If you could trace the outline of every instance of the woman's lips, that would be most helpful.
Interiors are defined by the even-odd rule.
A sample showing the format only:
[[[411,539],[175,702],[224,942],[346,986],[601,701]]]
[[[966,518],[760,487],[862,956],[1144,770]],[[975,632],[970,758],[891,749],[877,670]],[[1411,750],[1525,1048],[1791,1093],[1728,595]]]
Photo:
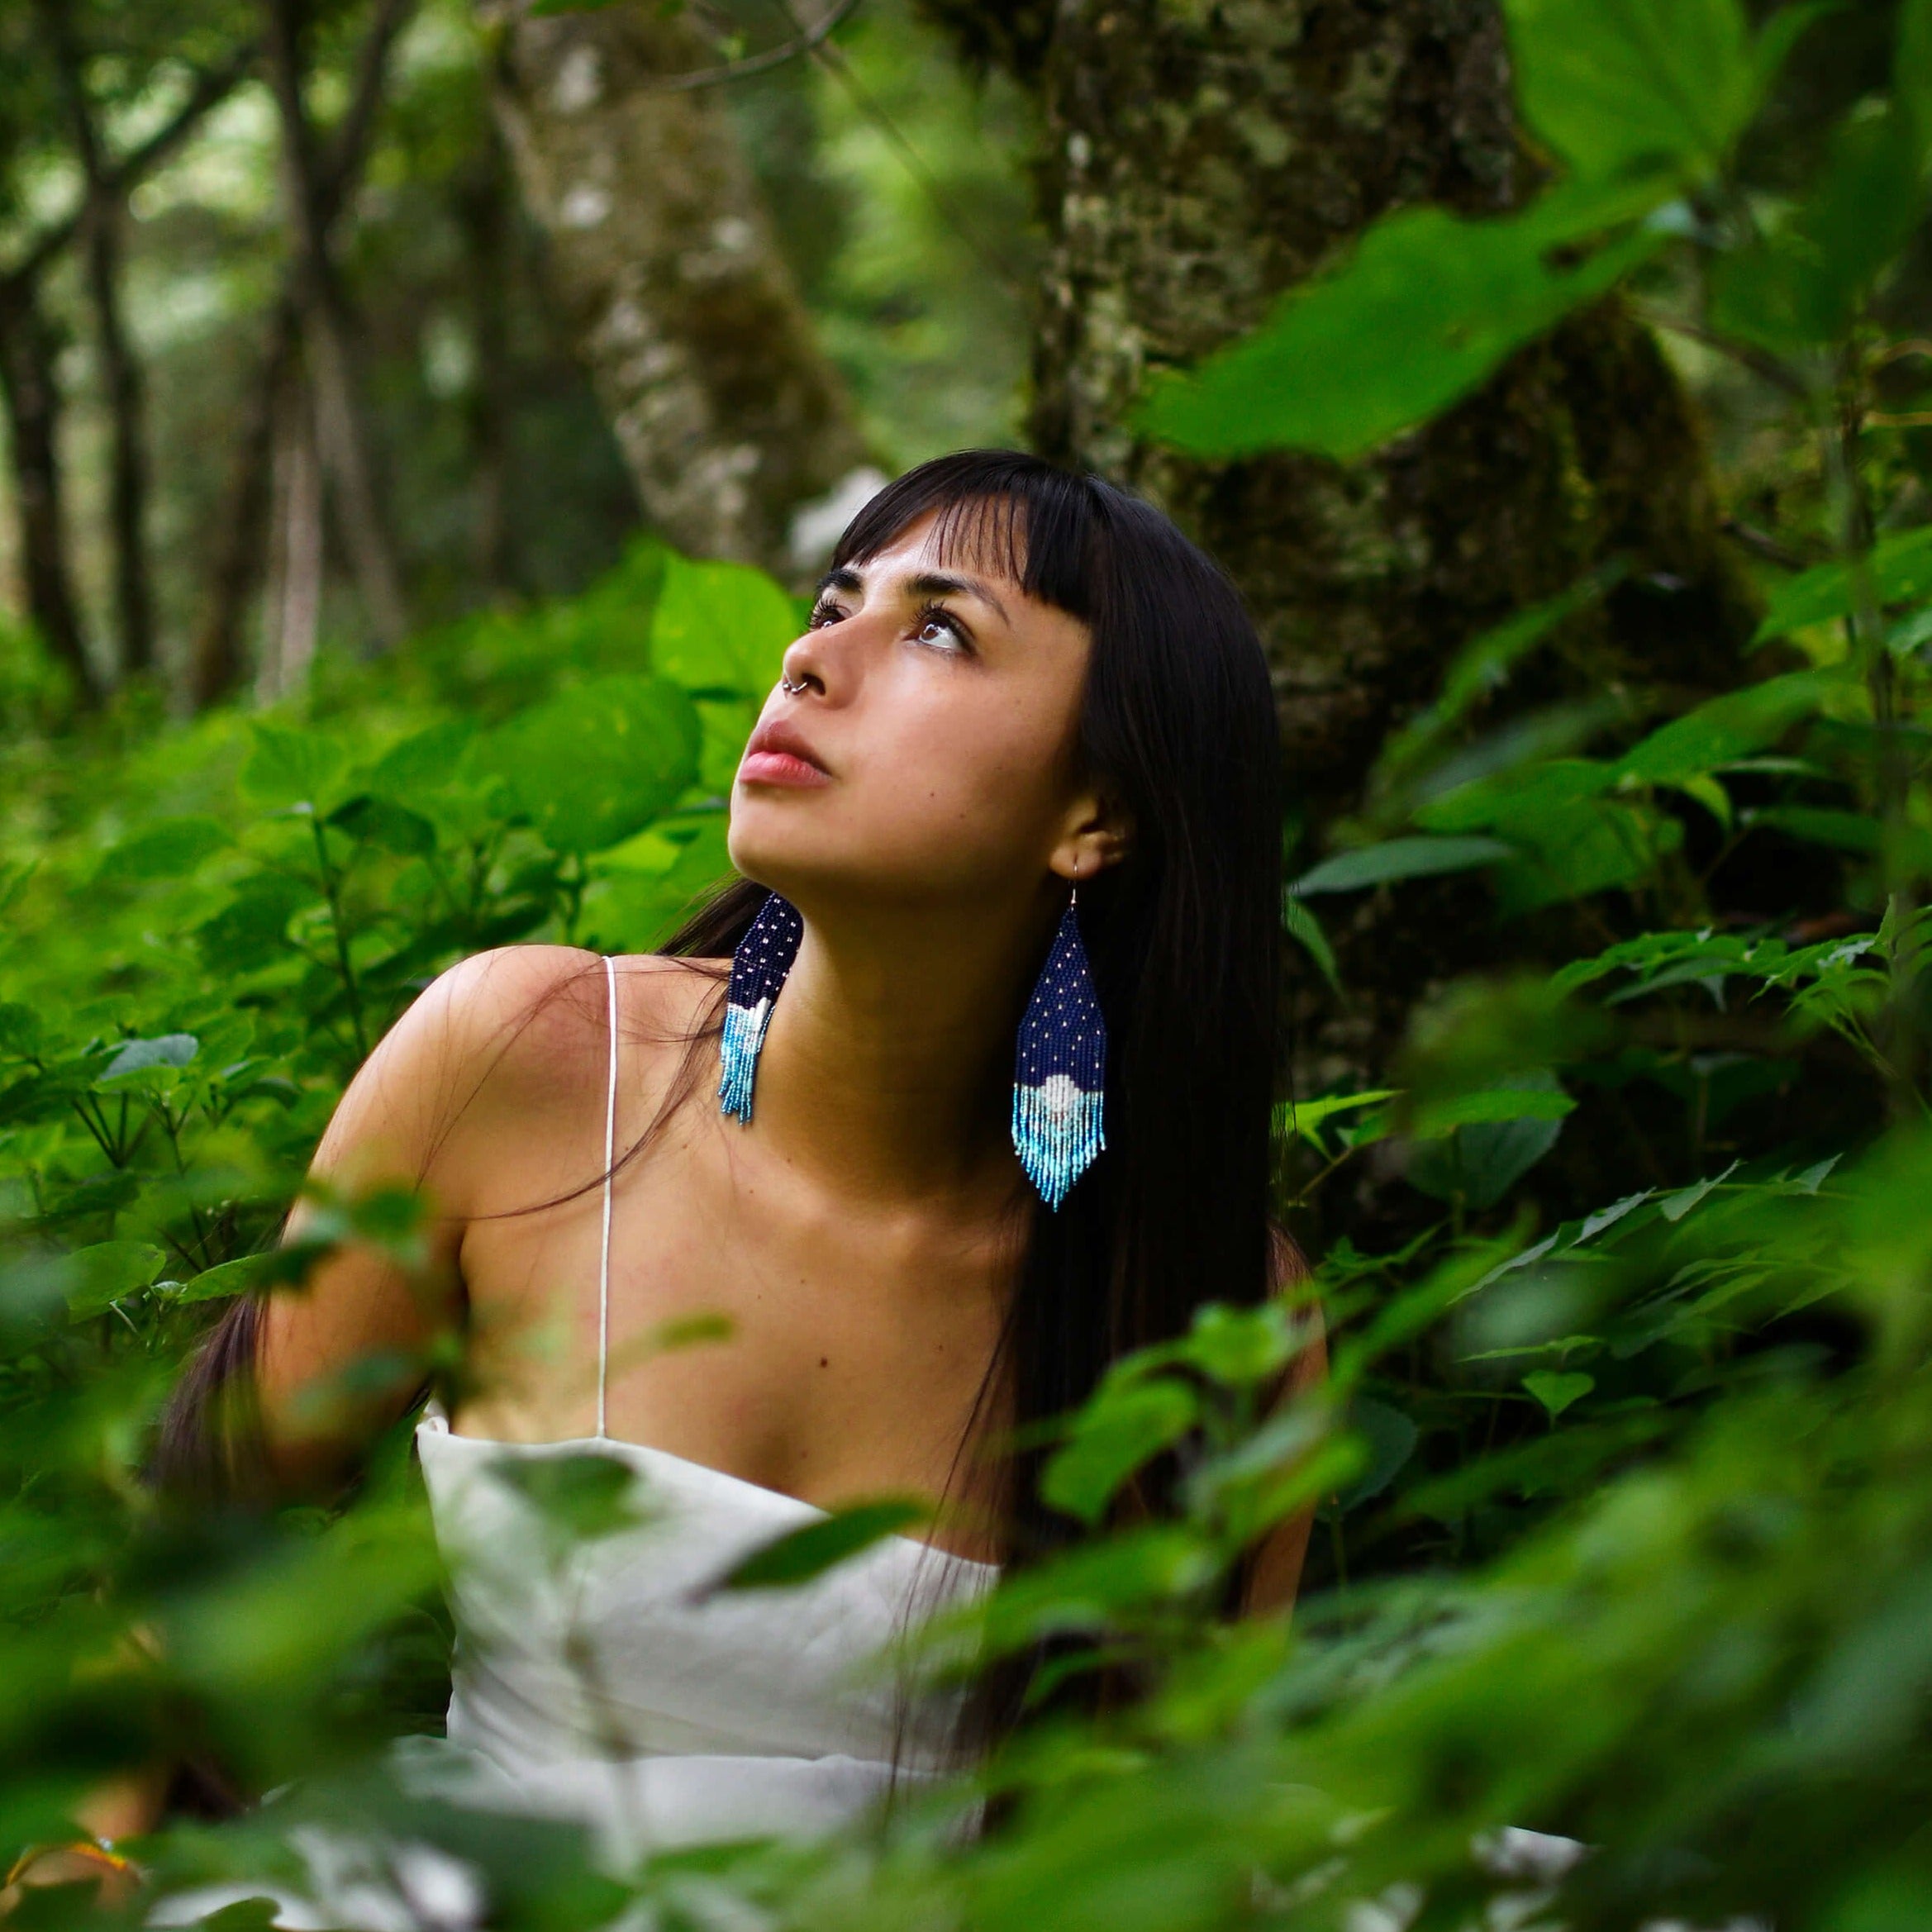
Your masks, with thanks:
[[[760,723],[751,735],[737,773],[740,782],[802,788],[821,786],[830,782],[830,775],[818,759],[815,749],[790,720],[774,717]]]
[[[830,782],[826,773],[794,753],[774,749],[747,750],[736,774],[740,783],[807,788],[824,786]]]

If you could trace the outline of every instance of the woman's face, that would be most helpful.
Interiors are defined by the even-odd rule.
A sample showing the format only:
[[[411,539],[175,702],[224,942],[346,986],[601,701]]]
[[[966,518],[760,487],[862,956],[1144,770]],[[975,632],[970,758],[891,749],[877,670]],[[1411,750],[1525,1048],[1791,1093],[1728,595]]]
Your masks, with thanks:
[[[960,545],[945,564],[934,554],[935,512],[921,517],[868,562],[828,575],[807,631],[787,650],[783,674],[799,692],[773,691],[733,784],[729,851],[740,871],[792,897],[799,891],[896,902],[1010,902],[1030,898],[1053,869],[1070,876],[1097,867],[1097,801],[1078,777],[1077,729],[1092,640],[1085,623],[1026,597],[1017,584]]]

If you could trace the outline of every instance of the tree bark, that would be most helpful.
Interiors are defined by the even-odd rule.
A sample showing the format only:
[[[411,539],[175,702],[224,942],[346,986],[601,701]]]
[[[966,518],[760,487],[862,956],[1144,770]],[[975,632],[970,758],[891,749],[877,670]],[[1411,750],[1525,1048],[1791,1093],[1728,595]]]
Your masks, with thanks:
[[[103,393],[112,426],[111,529],[112,539],[120,667],[122,675],[145,673],[155,664],[155,616],[145,529],[149,478],[145,384],[122,312],[121,241],[125,207],[96,127],[94,110],[88,93],[83,57],[64,0],[40,0],[40,14],[53,54],[72,137],[87,188],[83,226],[87,291],[93,314]]]
[[[294,251],[294,285],[302,318],[320,450],[331,483],[340,529],[369,620],[381,643],[392,646],[407,632],[408,618],[378,490],[369,439],[355,380],[350,306],[332,258],[332,230],[346,198],[346,180],[335,179],[320,155],[304,98],[308,0],[265,0],[265,40],[270,77],[278,109],[283,175]],[[345,150],[357,154],[365,144],[380,98],[388,53],[410,9],[411,0],[380,0],[367,36],[343,140]]]
[[[677,10],[636,4],[552,17],[531,17],[526,0],[486,0],[483,12],[500,27],[497,106],[526,198],[550,240],[550,265],[569,326],[611,418],[647,516],[670,542],[691,553],[751,560],[790,576],[789,526],[800,506],[827,493],[866,459],[845,387],[816,345],[806,311],[773,244],[768,221],[716,88],[679,90],[665,82],[716,61]]]
[[[1377,217],[1403,204],[1435,201],[1473,215],[1507,209],[1521,188],[1506,44],[1493,0],[1396,0],[1347,7],[1326,0],[1064,0],[1055,7],[927,0],[972,57],[1006,64],[1038,96],[1045,135],[1037,180],[1049,253],[1037,319],[1030,435],[1042,453],[1110,473],[1159,501],[1235,576],[1252,605],[1273,667],[1290,784],[1313,833],[1353,811],[1387,731],[1433,697],[1449,654],[1504,616],[1569,587],[1609,558],[1629,559],[1627,578],[1515,681],[1508,704],[1607,687],[1716,688],[1737,682],[1752,618],[1743,583],[1725,549],[1695,416],[1649,335],[1612,303],[1572,320],[1446,417],[1353,467],[1284,454],[1236,461],[1200,461],[1137,439],[1128,416],[1150,370],[1192,363],[1261,321],[1282,292],[1317,272]],[[1302,1090],[1379,1074],[1423,982],[1497,959],[1500,943],[1473,887],[1425,883],[1352,902],[1337,943],[1353,1001],[1340,1012],[1311,987],[1297,1002]]]
[[[69,566],[68,528],[59,446],[61,398],[55,373],[55,342],[51,325],[39,302],[35,278],[0,278],[0,391],[3,391],[10,421],[9,450],[21,530],[21,547],[29,616],[47,647],[72,674],[77,701],[86,707],[98,705],[104,696],[102,683],[87,653]]]
[[[272,308],[260,364],[247,402],[219,529],[215,532],[216,562],[204,612],[190,650],[186,693],[190,710],[199,712],[239,688],[246,669],[244,636],[250,607],[261,578],[273,494],[276,427],[288,395],[297,386],[300,321],[292,295],[284,292]]]
[[[204,709],[239,688],[245,671],[243,641],[250,607],[263,575],[275,464],[276,426],[289,389],[303,380],[299,359],[302,332],[300,256],[284,274],[283,285],[269,315],[259,374],[245,415],[219,531],[219,555],[207,605],[190,652],[188,695],[191,709]],[[304,166],[313,174],[312,225],[326,236],[331,235],[361,176],[380,104],[388,55],[406,9],[401,0],[388,0],[364,41],[350,105],[325,164],[312,160],[312,145],[303,119]],[[368,567],[380,582],[385,568],[379,554]]]
[[[512,428],[514,406],[508,291],[515,270],[514,188],[502,141],[493,128],[486,137],[474,169],[459,190],[458,214],[465,240],[476,372],[467,402],[474,488],[472,556],[478,583],[490,594],[510,588],[516,568],[509,512]]]

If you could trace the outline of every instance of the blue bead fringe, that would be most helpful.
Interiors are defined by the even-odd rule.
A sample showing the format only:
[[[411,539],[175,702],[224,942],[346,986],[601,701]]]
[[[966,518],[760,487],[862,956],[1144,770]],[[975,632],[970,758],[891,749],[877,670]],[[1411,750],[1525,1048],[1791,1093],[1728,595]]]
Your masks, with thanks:
[[[1013,1143],[1025,1172],[1047,1205],[1056,1211],[1078,1178],[1106,1145],[1102,1127],[1104,1093],[1083,1092],[1063,1074],[1040,1087],[1014,1086],[1011,1130]]]
[[[752,1117],[753,1094],[759,1057],[773,1004],[768,997],[752,1009],[727,1005],[721,1045],[721,1075],[718,1092],[722,1112],[735,1115],[742,1124],[749,1125]]]

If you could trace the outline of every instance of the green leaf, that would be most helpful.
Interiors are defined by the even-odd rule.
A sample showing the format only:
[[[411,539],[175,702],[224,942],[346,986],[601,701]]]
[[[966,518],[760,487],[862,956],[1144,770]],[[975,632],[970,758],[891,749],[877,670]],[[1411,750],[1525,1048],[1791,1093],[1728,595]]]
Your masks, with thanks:
[[[1571,247],[1606,220],[1604,204],[1560,188],[1521,217],[1468,222],[1434,205],[1403,209],[1370,227],[1344,265],[1291,291],[1256,331],[1211,355],[1193,372],[1158,378],[1138,416],[1144,433],[1197,454],[1229,457],[1287,446],[1349,461],[1427,420],[1474,389],[1511,352],[1609,288],[1660,243],[1661,237],[1639,230],[1577,259]],[[1607,218],[1624,220],[1634,211],[1618,205]]]
[[[445,719],[401,740],[378,759],[365,774],[370,792],[407,806],[444,792],[456,780],[464,756],[476,734],[474,726],[466,719]]]
[[[1683,826],[1670,814],[1609,800],[1595,799],[1552,811],[1539,820],[1513,821],[1506,829],[1524,849],[1516,863],[1500,869],[1497,878],[1498,909],[1506,916],[1516,916],[1544,906],[1636,884],[1647,876],[1662,856],[1682,843]]]
[[[1298,941],[1315,963],[1331,989],[1339,994],[1341,991],[1334,951],[1318,920],[1292,890],[1283,893],[1282,905],[1283,927]]]
[[[1584,178],[1606,179],[1659,164],[1705,175],[1716,171],[1754,109],[1758,77],[1738,0],[1504,0],[1512,59],[1525,116],[1538,134]]]
[[[1796,351],[1836,340],[1849,329],[1865,297],[1915,231],[1922,213],[1920,133],[1909,112],[1886,105],[1873,112],[1857,107],[1837,131],[1822,175],[1811,193],[1779,226],[1762,240],[1720,260],[1713,278],[1711,321],[1723,332],[1780,352]]]
[[[192,873],[207,858],[231,843],[226,830],[215,819],[204,816],[188,816],[160,820],[122,841],[105,855],[96,876],[102,883],[179,878]]]
[[[299,730],[264,721],[254,724],[254,743],[240,773],[240,785],[244,795],[256,804],[274,808],[304,803],[317,808],[327,799],[330,784],[345,762],[342,746],[319,733]]]
[[[782,655],[800,628],[789,597],[773,578],[751,566],[721,561],[696,561],[673,553],[667,555],[650,635],[651,666],[659,676],[672,679],[689,691],[735,697],[760,704],[780,675]]]
[[[683,691],[665,679],[614,675],[577,686],[512,720],[478,743],[473,759],[506,782],[542,836],[558,850],[583,854],[616,845],[675,804],[697,777],[700,729],[695,708]]]
[[[1385,792],[1399,783],[1481,700],[1504,686],[1518,663],[1567,618],[1599,597],[1627,572],[1620,562],[1593,573],[1564,592],[1519,611],[1462,648],[1450,664],[1436,700],[1384,741],[1372,781],[1376,789]]]
[[[1539,1370],[1523,1377],[1523,1387],[1543,1406],[1553,1422],[1573,1404],[1593,1391],[1596,1386],[1594,1378],[1586,1373]]]
[[[1820,565],[1787,581],[1774,595],[1754,640],[1760,642],[1847,615],[1853,606],[1851,574],[1843,563]],[[1932,597],[1932,524],[1888,536],[1874,545],[1867,561],[1876,601],[1882,606],[1923,601]]]
[[[111,1240],[74,1251],[64,1257],[65,1297],[70,1317],[77,1321],[102,1314],[121,1297],[149,1285],[157,1278],[166,1259],[163,1249],[138,1240]]]
[[[1547,759],[1525,770],[1506,770],[1473,780],[1432,798],[1414,812],[1415,821],[1436,833],[1462,833],[1500,828],[1514,836],[1546,825],[1551,817],[1589,802],[1611,784],[1616,768],[1597,761],[1577,759]]]
[[[1535,1070],[1497,1083],[1497,1093],[1511,1096],[1507,1099],[1449,1094],[1426,1102],[1425,1106],[1450,1114],[1459,1106],[1470,1105],[1478,1117],[1435,1139],[1420,1139],[1411,1146],[1406,1178],[1420,1192],[1446,1202],[1460,1198],[1469,1209],[1480,1211],[1495,1205],[1518,1180],[1553,1149],[1570,1107],[1553,1073]]]
[[[1040,1495],[1051,1506],[1092,1525],[1098,1522],[1121,1484],[1153,1456],[1180,1439],[1199,1419],[1199,1398],[1192,1387],[1171,1377],[1159,1377],[1117,1387],[1104,1388],[1076,1418],[1071,1439],[1048,1461],[1040,1481]]]
[[[1330,1152],[1318,1132],[1323,1124],[1334,1116],[1372,1106],[1394,1097],[1398,1089],[1374,1089],[1351,1094],[1340,1094],[1287,1102],[1277,1112],[1289,1126],[1325,1156]]]
[[[1468,1092],[1449,1094],[1425,1102],[1418,1108],[1408,1131],[1416,1139],[1437,1138],[1459,1126],[1532,1120],[1559,1121],[1575,1110],[1576,1102],[1558,1089],[1503,1087]]]
[[[419,814],[385,797],[364,794],[352,799],[328,816],[327,824],[354,839],[406,857],[426,857],[435,851],[436,840],[434,826]]]
[[[285,954],[288,949],[287,930],[290,919],[302,908],[321,902],[318,891],[289,873],[264,871],[242,880],[227,907],[196,930],[196,941],[208,968],[225,973],[249,972]]]
[[[188,1066],[199,1052],[199,1042],[193,1035],[177,1033],[152,1038],[129,1040],[120,1048],[99,1078],[102,1083],[157,1068],[174,1069]]]
[[[286,1278],[288,1249],[279,1249],[236,1259],[203,1271],[174,1289],[170,1299],[181,1303],[198,1303],[230,1297],[256,1291]]]
[[[504,1455],[493,1460],[493,1473],[521,1494],[540,1514],[559,1547],[607,1538],[645,1520],[641,1483],[635,1470],[614,1455],[589,1451],[554,1455]]]
[[[808,1582],[882,1541],[930,1520],[930,1506],[913,1497],[890,1497],[851,1505],[831,1512],[756,1549],[711,1587],[721,1590],[788,1587]]]
[[[1876,853],[1882,840],[1882,827],[1878,821],[1861,814],[1829,808],[1792,806],[1761,807],[1749,814],[1751,826],[1775,830],[1806,841],[1859,854]]]
[[[1513,848],[1494,839],[1480,837],[1405,837],[1338,854],[1318,864],[1291,887],[1290,892],[1297,897],[1358,889],[1411,878],[1441,874],[1470,869],[1514,857]]]
[[[1838,681],[1827,673],[1804,670],[1711,699],[1652,733],[1617,761],[1614,769],[1616,780],[1678,787],[1777,741],[1797,720],[1815,711]]]
[[[1254,1387],[1267,1381],[1286,1364],[1301,1344],[1303,1335],[1292,1311],[1277,1297],[1252,1307],[1210,1302],[1197,1311],[1189,1333],[1177,1347],[1175,1359],[1192,1365],[1211,1379],[1227,1387]]]
[[[1350,1404],[1348,1420],[1350,1430],[1361,1439],[1366,1452],[1364,1466],[1351,1482],[1337,1494],[1333,1507],[1344,1515],[1385,1492],[1411,1457],[1420,1439],[1416,1423],[1392,1406],[1370,1397],[1358,1395]]]

